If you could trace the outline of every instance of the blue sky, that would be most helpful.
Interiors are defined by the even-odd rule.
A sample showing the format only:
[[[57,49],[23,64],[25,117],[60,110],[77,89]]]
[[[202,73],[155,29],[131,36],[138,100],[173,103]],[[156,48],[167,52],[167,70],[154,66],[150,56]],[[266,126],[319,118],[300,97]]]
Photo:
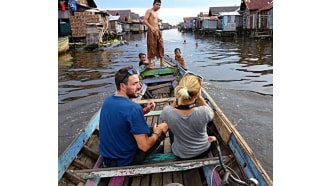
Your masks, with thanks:
[[[240,6],[241,0],[162,0],[161,8],[158,12],[160,19],[171,24],[176,24],[183,21],[183,17],[197,16],[201,12],[208,12],[209,7],[220,6]],[[94,0],[96,4],[99,9],[131,9],[134,13],[138,13],[141,16],[143,16],[146,10],[152,7],[153,0],[121,0],[117,1],[103,0]]]

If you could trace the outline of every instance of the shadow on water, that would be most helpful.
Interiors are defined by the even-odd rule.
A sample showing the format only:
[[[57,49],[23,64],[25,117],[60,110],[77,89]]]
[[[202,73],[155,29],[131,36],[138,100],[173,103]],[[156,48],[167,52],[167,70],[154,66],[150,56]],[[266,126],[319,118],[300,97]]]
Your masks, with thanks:
[[[273,40],[258,40],[239,38],[218,38],[211,35],[200,36],[193,33],[182,33],[174,30],[163,30],[165,53],[173,57],[175,48],[180,48],[188,69],[203,76],[205,81],[203,87],[207,90],[227,116],[233,123],[250,146],[272,179],[273,171],[273,47]],[[124,35],[123,39],[129,42],[124,45],[112,48],[103,48],[95,51],[73,50],[58,59],[58,93],[59,115],[59,154],[65,147],[70,140],[65,139],[66,137],[76,135],[79,128],[83,127],[82,123],[92,116],[99,108],[104,98],[115,91],[114,78],[115,72],[124,66],[131,65],[138,68],[138,54],[142,52],[146,53],[146,33],[134,34]],[[74,131],[71,134],[67,128]]]

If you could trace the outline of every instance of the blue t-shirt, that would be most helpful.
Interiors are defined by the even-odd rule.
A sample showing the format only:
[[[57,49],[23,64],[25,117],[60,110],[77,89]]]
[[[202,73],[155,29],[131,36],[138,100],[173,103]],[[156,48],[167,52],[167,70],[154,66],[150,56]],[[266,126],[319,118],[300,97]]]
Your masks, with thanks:
[[[104,102],[102,106],[100,115],[99,132],[100,139],[99,150],[100,155],[107,158],[116,159],[118,166],[124,166],[128,165],[133,162],[138,147],[133,134],[148,134],[150,131],[149,127],[145,120],[143,112],[140,105],[136,103],[125,97],[110,95]]]

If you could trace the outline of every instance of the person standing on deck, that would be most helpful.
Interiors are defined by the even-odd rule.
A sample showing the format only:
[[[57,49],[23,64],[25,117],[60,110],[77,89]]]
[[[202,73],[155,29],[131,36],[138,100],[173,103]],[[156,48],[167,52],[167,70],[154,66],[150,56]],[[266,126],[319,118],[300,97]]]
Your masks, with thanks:
[[[160,58],[160,65],[164,67],[164,45],[161,31],[160,31],[158,23],[158,15],[157,11],[160,9],[161,5],[161,0],[154,0],[153,5],[153,7],[147,10],[144,17],[143,23],[148,26],[147,37],[147,56],[149,64],[148,67],[150,68],[154,68],[154,65],[152,64],[152,60],[155,56]]]
[[[102,167],[116,167],[141,164],[147,155],[151,153],[156,152],[162,140],[164,140],[168,127],[166,123],[162,123],[151,127],[147,124],[144,115],[145,109],[141,109],[141,106],[130,99],[136,98],[140,95],[141,87],[139,77],[136,70],[131,66],[125,67],[116,72],[115,77],[115,82],[117,89],[116,93],[106,98],[102,106],[100,115],[99,132],[100,139],[99,152],[103,159]],[[154,104],[148,104],[147,108],[147,112],[154,108]]]

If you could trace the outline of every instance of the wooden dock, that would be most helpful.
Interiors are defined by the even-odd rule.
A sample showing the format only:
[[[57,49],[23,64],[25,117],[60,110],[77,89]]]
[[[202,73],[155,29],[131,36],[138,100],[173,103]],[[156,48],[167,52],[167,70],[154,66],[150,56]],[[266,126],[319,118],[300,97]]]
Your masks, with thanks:
[[[251,38],[262,39],[272,38],[272,33],[269,31],[256,31],[252,32],[250,36]]]
[[[232,37],[237,38],[237,31],[230,31],[216,30],[215,33],[216,37],[220,37],[218,38],[225,37]]]

